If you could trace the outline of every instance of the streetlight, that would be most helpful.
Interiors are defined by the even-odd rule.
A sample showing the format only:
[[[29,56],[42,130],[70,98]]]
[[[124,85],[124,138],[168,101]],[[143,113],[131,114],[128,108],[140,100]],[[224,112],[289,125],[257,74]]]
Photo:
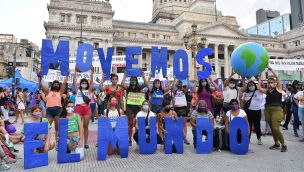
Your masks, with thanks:
[[[198,42],[197,35],[197,26],[198,25],[194,24],[191,26],[192,30],[192,37],[190,41],[189,38],[189,37],[185,35],[184,38],[184,44],[187,50],[191,50],[194,58],[199,48],[206,43],[207,39],[204,37],[202,37]],[[197,70],[197,66],[196,61],[197,60],[193,59],[193,64],[194,76],[194,80],[198,79],[197,78],[197,74],[196,76]]]

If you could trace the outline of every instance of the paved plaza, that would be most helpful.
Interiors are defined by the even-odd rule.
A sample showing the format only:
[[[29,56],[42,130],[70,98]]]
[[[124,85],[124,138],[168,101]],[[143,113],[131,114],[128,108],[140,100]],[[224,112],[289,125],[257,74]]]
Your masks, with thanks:
[[[26,171],[45,172],[82,172],[105,171],[110,172],[115,171],[119,172],[124,171],[179,171],[212,171],[217,172],[222,171],[244,172],[248,171],[253,172],[255,171],[260,172],[269,171],[282,172],[286,171],[291,172],[304,172],[303,160],[304,150],[303,148],[304,144],[299,142],[299,138],[295,138],[293,135],[292,127],[287,131],[283,131],[288,148],[288,152],[282,153],[278,150],[269,150],[268,147],[272,145],[273,141],[271,136],[263,137],[262,138],[264,145],[260,146],[256,144],[257,141],[254,133],[249,148],[249,153],[246,155],[235,155],[229,152],[225,151],[220,152],[216,151],[207,155],[200,155],[196,154],[192,144],[190,145],[184,145],[184,154],[178,154],[166,155],[162,145],[159,145],[157,153],[150,155],[140,155],[137,147],[133,141],[133,146],[129,148],[129,158],[121,159],[118,155],[108,156],[106,161],[97,161],[97,148],[94,146],[97,141],[97,124],[91,124],[89,139],[90,148],[85,151],[85,159],[79,163],[57,164],[57,151],[53,150],[49,152],[49,166],[38,168]],[[18,162],[11,165],[11,169],[8,171],[16,172],[23,171],[23,144],[19,144],[15,147],[20,150]],[[192,141],[192,134],[190,129],[188,126],[188,139]],[[19,124],[18,129],[22,127]]]

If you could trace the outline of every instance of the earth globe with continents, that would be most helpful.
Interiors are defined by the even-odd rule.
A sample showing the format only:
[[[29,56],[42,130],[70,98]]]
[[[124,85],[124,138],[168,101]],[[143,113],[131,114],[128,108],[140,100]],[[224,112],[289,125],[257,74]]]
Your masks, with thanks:
[[[233,70],[238,74],[243,77],[245,77],[249,78],[255,76],[256,76],[262,73],[268,65],[269,59],[269,55],[266,49],[261,45],[257,43],[251,42],[249,42],[241,45],[235,49],[231,55],[231,65]]]

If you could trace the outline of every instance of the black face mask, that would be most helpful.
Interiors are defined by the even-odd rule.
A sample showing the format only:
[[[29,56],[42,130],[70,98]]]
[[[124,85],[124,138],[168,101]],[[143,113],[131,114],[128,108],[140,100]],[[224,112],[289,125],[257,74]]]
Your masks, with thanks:
[[[292,88],[290,87],[286,88],[289,90],[287,91],[292,91]]]
[[[169,108],[164,108],[165,113],[166,112],[169,112],[171,110],[170,106]]]
[[[58,91],[60,90],[60,87],[58,86],[52,86],[51,90]]]

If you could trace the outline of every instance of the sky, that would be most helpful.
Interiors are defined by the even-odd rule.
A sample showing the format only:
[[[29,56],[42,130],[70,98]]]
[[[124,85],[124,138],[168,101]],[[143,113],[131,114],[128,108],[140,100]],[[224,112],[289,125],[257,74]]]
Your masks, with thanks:
[[[44,21],[48,21],[47,3],[51,0],[0,0],[0,33],[14,34],[19,39],[28,39],[41,47],[41,41],[45,36],[45,30],[43,25]],[[241,28],[248,28],[256,24],[255,14],[256,10],[263,8],[269,10],[278,10],[281,14],[290,13],[290,0],[221,0],[217,0],[217,10],[222,11],[222,15],[235,16]],[[145,22],[150,22],[152,17],[152,0],[110,0],[110,1],[115,12],[114,19]]]

